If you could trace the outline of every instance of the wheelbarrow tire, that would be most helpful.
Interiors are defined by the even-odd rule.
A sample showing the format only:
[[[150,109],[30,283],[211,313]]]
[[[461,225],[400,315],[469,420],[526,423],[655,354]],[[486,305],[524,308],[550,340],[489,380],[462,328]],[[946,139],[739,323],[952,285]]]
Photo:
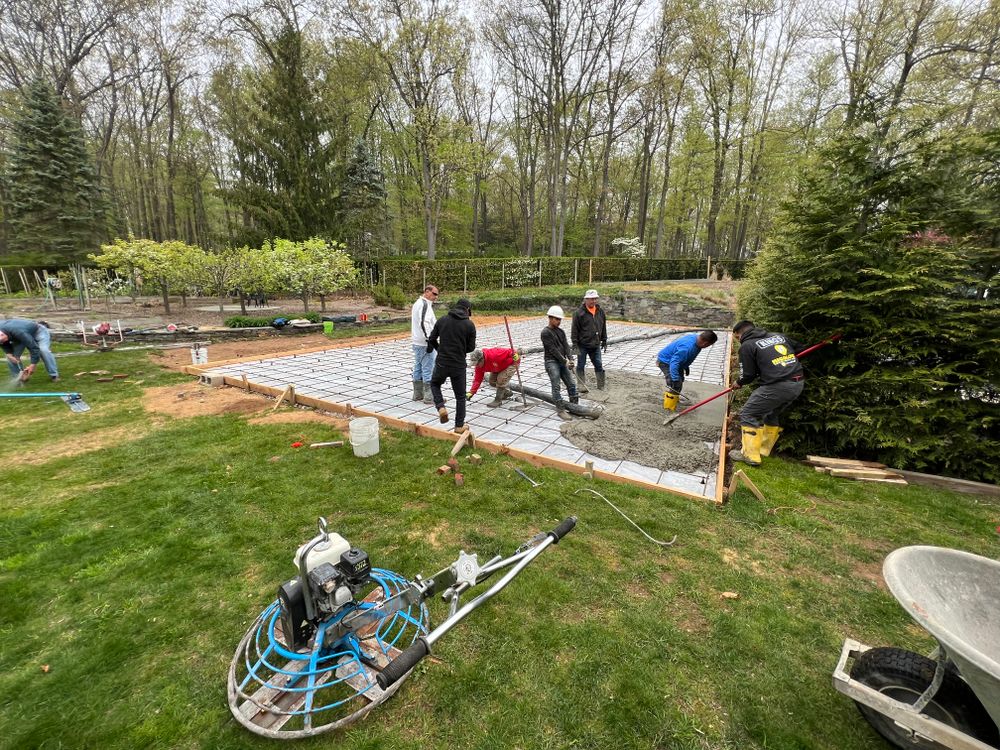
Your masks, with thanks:
[[[901,702],[913,704],[933,681],[937,662],[922,655],[899,648],[884,647],[870,649],[856,660],[851,671],[852,678]],[[1000,747],[1000,735],[990,716],[967,683],[953,669],[948,669],[938,691],[922,713],[995,747]],[[938,744],[915,739],[889,717],[866,705],[856,702],[861,713],[877,732],[895,747],[907,750],[937,748]]]

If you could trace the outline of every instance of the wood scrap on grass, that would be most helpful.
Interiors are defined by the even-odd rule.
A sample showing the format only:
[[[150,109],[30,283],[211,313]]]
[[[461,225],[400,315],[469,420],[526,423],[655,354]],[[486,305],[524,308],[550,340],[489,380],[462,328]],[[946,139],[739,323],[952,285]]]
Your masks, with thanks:
[[[816,472],[824,473],[837,477],[862,481],[898,484],[909,484],[903,475],[883,464],[877,462],[814,456],[809,455],[805,462],[815,467]]]

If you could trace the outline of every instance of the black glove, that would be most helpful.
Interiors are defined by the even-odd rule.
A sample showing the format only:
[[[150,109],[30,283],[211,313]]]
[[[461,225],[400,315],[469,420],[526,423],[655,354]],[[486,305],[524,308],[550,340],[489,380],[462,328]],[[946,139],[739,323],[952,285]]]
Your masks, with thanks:
[[[606,352],[607,348],[608,345],[606,341],[602,343],[601,347],[602,353]]]
[[[690,367],[685,367],[684,370],[684,375],[686,376],[690,376]]]

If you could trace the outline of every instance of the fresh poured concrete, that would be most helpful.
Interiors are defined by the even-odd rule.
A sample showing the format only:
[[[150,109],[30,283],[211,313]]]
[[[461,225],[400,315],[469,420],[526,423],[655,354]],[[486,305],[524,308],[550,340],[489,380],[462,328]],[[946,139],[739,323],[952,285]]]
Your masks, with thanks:
[[[635,441],[663,447],[655,460],[629,454],[619,458],[596,446],[604,419],[610,430],[621,429],[621,417],[609,413],[590,425],[578,426],[590,437],[574,437],[577,419],[566,427],[569,437],[561,432],[562,422],[551,405],[529,399],[530,409],[523,411],[513,408],[517,402],[507,400],[501,408],[486,408],[494,390],[485,383],[468,407],[467,423],[478,438],[578,464],[591,460],[597,469],[708,497],[714,497],[722,421],[720,410],[713,428],[695,437],[679,419],[674,427],[661,426],[666,414],[662,408],[662,378],[656,364],[656,353],[679,334],[610,345],[603,358],[612,390],[617,379],[624,383],[625,373],[650,376],[640,388],[628,377],[629,423],[639,412],[648,423],[635,431]],[[294,384],[297,394],[345,404],[417,424],[448,428],[454,424],[440,425],[435,407],[411,400],[413,351],[408,336],[397,340],[221,365],[209,371],[237,378],[245,374],[251,383],[278,388]],[[722,388],[729,349],[729,332],[719,331],[718,343],[702,351],[692,366],[684,394],[710,394]],[[524,385],[549,392],[550,388],[541,353],[524,356],[520,369]],[[515,346],[527,348],[539,345],[546,318],[510,322]],[[509,346],[504,325],[487,325],[478,329],[477,345],[482,348]],[[668,330],[668,326],[627,324],[608,321],[609,339]],[[607,400],[608,412],[616,408],[614,391],[597,392],[588,361],[590,393],[582,399]],[[452,417],[455,402],[447,382],[443,391]],[[650,399],[647,413],[643,395],[637,403],[637,388]],[[692,449],[707,460],[691,462]],[[621,440],[611,436],[604,442],[616,444]],[[468,384],[471,388],[472,370],[468,369]],[[563,324],[569,334],[569,319]],[[590,444],[595,453],[584,450]]]

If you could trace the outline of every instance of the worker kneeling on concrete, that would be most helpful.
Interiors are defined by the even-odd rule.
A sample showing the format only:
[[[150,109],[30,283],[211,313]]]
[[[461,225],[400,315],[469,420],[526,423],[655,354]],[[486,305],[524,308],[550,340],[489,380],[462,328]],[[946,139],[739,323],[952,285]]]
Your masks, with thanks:
[[[731,451],[729,455],[732,460],[759,466],[762,457],[769,456],[781,432],[780,417],[802,392],[804,385],[804,372],[796,355],[805,348],[785,335],[756,328],[750,320],[742,320],[734,326],[733,331],[740,339],[739,358],[740,374],[735,387],[747,386],[759,377],[761,382],[739,412],[742,435],[742,450]]]
[[[467,399],[471,400],[478,391],[487,373],[489,374],[489,384],[496,387],[496,394],[493,400],[486,405],[491,408],[499,407],[503,401],[513,396],[513,391],[507,387],[514,375],[519,364],[521,355],[520,350],[515,350],[508,348],[491,348],[489,349],[476,349],[469,356],[469,364],[474,367],[474,379],[470,390],[467,394]]]
[[[560,381],[566,385],[570,403],[579,403],[578,390],[571,371],[573,362],[569,344],[565,333],[560,327],[564,315],[561,306],[552,306],[547,310],[548,324],[541,333],[541,339],[544,351],[544,366],[550,380],[553,399],[558,411],[558,416],[564,420],[572,419],[561,396]]]
[[[710,330],[705,330],[698,333],[691,333],[683,335],[660,350],[657,356],[657,364],[665,378],[667,386],[667,391],[664,396],[664,408],[672,411],[676,409],[683,386],[685,376],[690,374],[690,367],[702,349],[709,347],[717,341],[717,334]]]

